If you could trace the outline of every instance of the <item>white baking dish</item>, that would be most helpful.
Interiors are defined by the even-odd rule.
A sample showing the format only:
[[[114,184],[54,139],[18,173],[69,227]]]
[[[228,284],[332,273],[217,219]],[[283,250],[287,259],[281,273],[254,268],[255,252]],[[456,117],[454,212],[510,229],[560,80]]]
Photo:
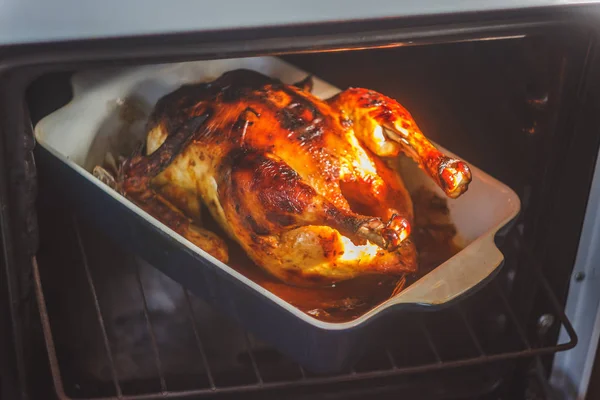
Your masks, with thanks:
[[[360,332],[385,310],[399,309],[401,305],[438,305],[446,303],[474,288],[492,274],[502,264],[504,257],[494,243],[495,234],[519,213],[520,199],[510,188],[471,165],[473,180],[467,192],[457,200],[448,200],[449,210],[464,249],[399,294],[352,321],[340,323],[323,322],[306,314],[195,246],[92,176],[91,171],[94,166],[102,163],[106,153],[116,145],[116,135],[136,137],[143,135],[143,119],[130,118],[132,112],[149,112],[159,98],[186,83],[211,80],[232,69],[243,68],[253,69],[287,83],[294,83],[308,74],[275,57],[254,58],[191,62],[139,67],[127,69],[93,71],[76,74],[72,80],[74,96],[70,103],[41,120],[34,129],[37,141],[44,150],[42,158],[63,163],[59,170],[75,172],[68,184],[72,187],[84,185],[95,193],[90,199],[103,198],[108,203],[119,204],[118,215],[135,215],[136,221],[160,236],[170,238],[169,254],[147,256],[161,269],[216,306],[226,310],[236,319],[254,331],[267,331],[243,313],[271,312],[271,323],[279,318],[282,325],[275,333],[263,332],[268,340],[309,368],[326,371],[339,369],[355,358],[352,343],[358,340]],[[412,161],[402,162],[401,171],[409,190],[423,186],[443,196],[442,192]],[[330,97],[340,90],[319,79],[314,79],[313,93],[322,98]],[[225,286],[234,285],[242,296],[251,294],[257,303],[241,298],[232,298]],[[184,263],[187,269],[181,270],[181,260],[173,256],[174,249],[178,249],[188,257]],[[133,247],[144,256],[144,247],[143,243]],[[226,293],[220,293],[215,287],[215,278]],[[195,284],[192,280],[195,273],[203,283]],[[240,308],[251,307],[253,303],[255,308],[241,312]],[[104,213],[101,219],[111,219],[111,215]],[[113,221],[111,227],[119,226],[120,221]],[[305,344],[299,351],[298,340]],[[194,266],[191,259],[202,261]],[[203,274],[213,273],[208,279]]]

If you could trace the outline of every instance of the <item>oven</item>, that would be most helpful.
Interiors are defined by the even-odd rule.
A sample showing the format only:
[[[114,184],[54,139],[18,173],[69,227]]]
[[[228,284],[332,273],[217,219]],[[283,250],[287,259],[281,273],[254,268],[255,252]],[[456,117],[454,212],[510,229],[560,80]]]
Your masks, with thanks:
[[[94,14],[108,16],[104,10],[74,8],[66,13],[78,23],[58,30],[61,21],[52,19],[52,11],[40,6],[35,15],[48,14],[48,36],[33,38],[17,26],[0,51],[0,122],[2,167],[0,171],[0,212],[3,269],[0,281],[2,329],[1,386],[5,398],[141,399],[168,398],[384,398],[521,399],[584,399],[595,361],[597,300],[594,291],[598,192],[596,161],[600,145],[598,31],[600,9],[595,4],[529,7],[517,10],[494,4],[434,9],[398,4],[371,11],[366,4],[332,10],[327,4],[284,14],[275,4],[235,5],[227,15],[248,15],[248,19],[233,26],[230,18],[216,13],[227,1],[195,22],[188,14],[201,13],[193,3],[189,11],[165,11],[165,17],[182,12],[181,28],[166,22],[154,31],[147,25],[158,17],[145,9],[131,26],[117,17],[107,26],[93,25]],[[338,87],[368,87],[397,99],[409,109],[427,136],[510,187],[520,198],[521,210],[516,219],[494,237],[505,259],[503,266],[474,291],[436,310],[403,310],[395,314],[380,336],[363,344],[366,350],[358,361],[345,369],[325,374],[310,371],[171,280],[81,212],[77,204],[89,200],[86,195],[69,189],[59,170],[52,167],[34,137],[35,124],[73,99],[71,77],[78,72],[170,63],[273,55]],[[99,208],[94,214],[101,219],[112,210]],[[125,4],[122,15],[134,15]]]

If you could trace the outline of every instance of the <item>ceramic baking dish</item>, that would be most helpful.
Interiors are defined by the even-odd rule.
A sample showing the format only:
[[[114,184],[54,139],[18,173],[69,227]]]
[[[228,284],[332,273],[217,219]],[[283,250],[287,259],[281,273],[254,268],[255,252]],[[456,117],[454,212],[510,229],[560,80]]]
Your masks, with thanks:
[[[340,323],[324,322],[306,314],[192,244],[98,180],[91,173],[94,166],[102,163],[107,152],[117,146],[127,146],[123,139],[143,135],[144,121],[136,119],[134,114],[141,109],[149,111],[160,97],[186,83],[211,80],[229,70],[240,68],[253,69],[288,83],[299,81],[308,74],[277,58],[263,57],[157,65],[115,70],[100,70],[77,73],[72,80],[74,96],[70,103],[42,119],[34,129],[38,144],[37,163],[60,182],[57,187],[70,199],[75,212],[91,220],[114,238],[199,296],[307,368],[319,372],[334,372],[350,366],[361,354],[366,343],[375,336],[389,315],[407,308],[422,307],[430,308],[447,303],[473,289],[493,274],[505,260],[493,241],[497,232],[519,214],[520,199],[510,188],[471,165],[473,180],[467,193],[458,199],[448,201],[449,210],[464,249],[397,295],[352,321]],[[409,190],[423,186],[443,196],[434,183],[411,162],[403,163],[401,170]],[[330,97],[340,90],[319,79],[314,79],[313,93],[322,98]]]

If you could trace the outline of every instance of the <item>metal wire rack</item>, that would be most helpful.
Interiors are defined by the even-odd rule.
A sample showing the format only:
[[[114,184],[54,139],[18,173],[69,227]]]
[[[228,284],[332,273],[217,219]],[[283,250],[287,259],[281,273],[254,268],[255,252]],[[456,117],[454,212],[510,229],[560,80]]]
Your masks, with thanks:
[[[543,293],[552,309],[538,319],[533,329],[521,316],[510,297],[510,287],[515,271],[508,266],[480,292],[440,312],[403,314],[390,329],[393,334],[365,356],[352,370],[329,376],[314,375],[259,342],[249,334],[236,327],[229,326],[221,331],[193,306],[198,302],[182,288],[187,326],[195,347],[189,350],[189,362],[195,363],[194,371],[181,379],[181,374],[169,372],[168,354],[157,326],[158,318],[169,318],[153,312],[148,292],[153,290],[144,279],[144,266],[132,256],[121,251],[117,245],[73,218],[60,234],[60,240],[46,239],[50,251],[42,249],[38,258],[32,260],[37,302],[54,385],[58,398],[152,399],[251,393],[280,389],[297,389],[328,384],[341,385],[345,383],[427,373],[470,367],[491,366],[510,359],[537,356],[570,349],[576,345],[577,336],[539,267],[531,258],[520,266],[519,273],[529,273],[533,278],[532,289]],[[137,293],[141,304],[140,318],[147,332],[146,360],[154,364],[155,376],[151,379],[130,379],[124,376],[119,365],[121,355],[115,355],[120,344],[110,327],[113,322],[107,314],[98,276],[108,263],[119,264],[117,269],[130,268],[134,278],[128,288],[114,287],[114,291]],[[64,325],[65,303],[53,303],[56,297],[67,296],[68,304],[83,302],[81,293],[73,293],[62,286],[53,285],[53,277],[58,274],[57,265],[68,265],[73,269],[60,274],[81,274],[80,290],[88,292],[94,317],[85,324],[95,324],[100,335],[96,337],[96,345],[103,350],[105,357],[105,382],[92,383],[80,373],[84,364],[73,360],[76,355],[63,343],[76,341],[77,335],[64,339]],[[215,367],[214,360],[222,360],[231,347],[231,342],[205,342],[207,331],[213,335],[232,335],[241,338],[242,347],[232,365]],[[569,335],[569,342],[545,345],[541,334],[552,324],[560,324]],[[42,283],[50,288],[50,296],[45,293]],[[60,226],[53,225],[53,232],[60,231]]]

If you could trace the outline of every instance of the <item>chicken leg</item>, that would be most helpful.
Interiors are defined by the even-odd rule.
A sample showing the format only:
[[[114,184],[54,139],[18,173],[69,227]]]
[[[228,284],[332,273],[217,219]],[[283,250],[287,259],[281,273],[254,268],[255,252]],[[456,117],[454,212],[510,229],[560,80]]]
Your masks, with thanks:
[[[408,111],[396,101],[375,91],[359,88],[350,88],[328,100],[332,107],[339,109],[342,113],[346,114],[354,124],[354,133],[367,147],[377,155],[383,157],[394,157],[401,151],[418,163],[446,194],[449,198],[456,198],[466,191],[471,180],[471,171],[465,162],[447,156],[435,148],[422,133]]]
[[[219,184],[219,196],[226,214],[230,220],[234,218],[239,219],[239,226],[244,228],[235,235],[255,234],[277,234],[303,226],[328,226],[352,240],[355,245],[365,245],[367,240],[390,252],[396,250],[409,235],[410,224],[406,219],[396,214],[390,215],[386,223],[377,217],[359,215],[346,208],[337,207],[313,189],[291,168],[283,161],[273,154],[241,151],[230,157],[231,172],[224,175],[228,180]]]

